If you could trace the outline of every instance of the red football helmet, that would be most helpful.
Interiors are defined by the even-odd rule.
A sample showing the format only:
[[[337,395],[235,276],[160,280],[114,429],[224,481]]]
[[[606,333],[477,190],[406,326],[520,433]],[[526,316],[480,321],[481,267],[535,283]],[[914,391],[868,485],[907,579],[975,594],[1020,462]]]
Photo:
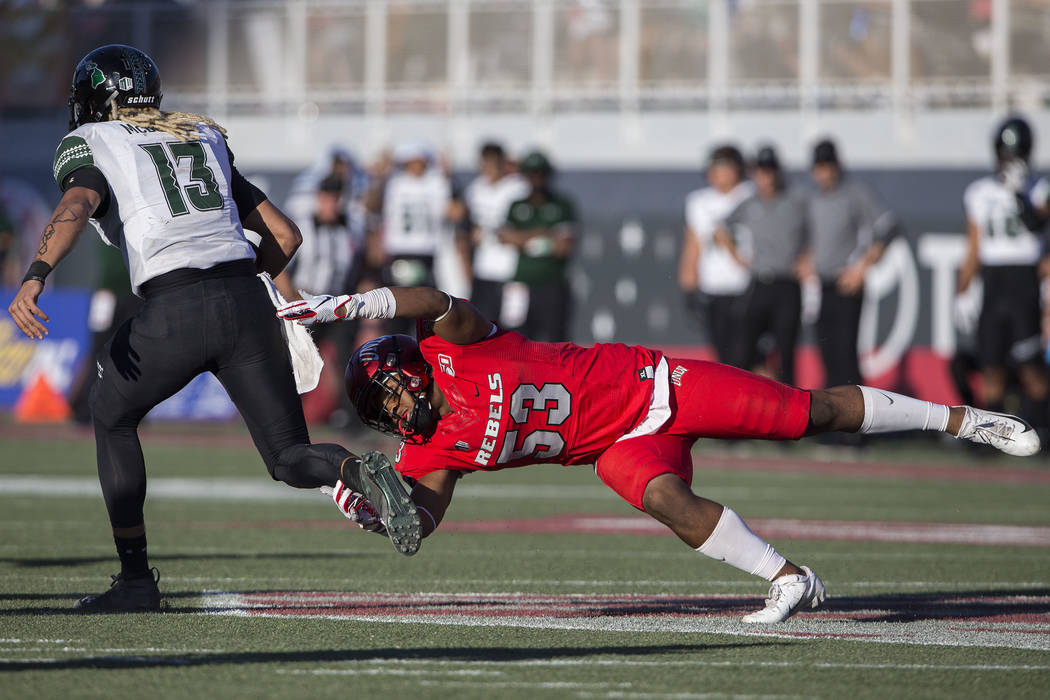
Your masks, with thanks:
[[[431,405],[426,393],[432,381],[431,367],[424,359],[416,340],[406,335],[384,335],[363,344],[351,357],[345,372],[346,391],[364,424],[382,432],[401,437],[410,442],[423,442],[429,439],[436,427]],[[414,398],[414,408],[408,416],[402,417],[387,407],[398,408],[402,395],[406,390]]]

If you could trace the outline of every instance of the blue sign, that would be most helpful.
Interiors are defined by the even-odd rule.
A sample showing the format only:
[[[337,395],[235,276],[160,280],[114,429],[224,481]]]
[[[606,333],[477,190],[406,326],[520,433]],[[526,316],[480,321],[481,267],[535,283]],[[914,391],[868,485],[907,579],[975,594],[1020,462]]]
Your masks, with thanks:
[[[19,330],[7,313],[0,316],[0,409],[11,410],[24,391],[39,375],[43,375],[56,391],[68,396],[82,363],[94,360],[87,357],[91,346],[91,334],[87,325],[92,292],[82,289],[55,289],[47,288],[37,303],[51,320],[45,324],[50,332],[41,340],[29,339]],[[155,408],[148,416],[154,420],[228,420],[238,413],[222,386],[211,373],[195,377],[184,389]],[[5,288],[0,291],[7,303],[18,293],[16,289]]]
[[[90,292],[78,289],[46,289],[37,303],[50,320],[45,324],[50,332],[41,340],[30,339],[20,331],[6,312],[0,318],[0,407],[8,409],[12,408],[26,387],[39,375],[43,375],[54,389],[61,393],[68,394],[78,370],[90,347],[90,336],[87,326]],[[2,292],[6,307],[18,292],[14,289],[4,288]]]

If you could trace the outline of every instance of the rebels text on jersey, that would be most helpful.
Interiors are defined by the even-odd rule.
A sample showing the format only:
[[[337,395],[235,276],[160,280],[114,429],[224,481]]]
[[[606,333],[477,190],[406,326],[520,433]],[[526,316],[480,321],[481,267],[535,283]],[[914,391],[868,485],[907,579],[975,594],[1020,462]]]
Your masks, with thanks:
[[[657,351],[620,344],[600,344],[588,349],[569,343],[543,343],[531,341],[517,333],[500,329],[487,339],[468,345],[454,345],[420,327],[420,345],[424,358],[432,365],[434,378],[453,410],[439,420],[434,436],[425,444],[402,443],[395,466],[401,474],[416,479],[435,470],[489,471],[538,463],[587,464],[646,418],[652,397],[654,370],[662,357]]]

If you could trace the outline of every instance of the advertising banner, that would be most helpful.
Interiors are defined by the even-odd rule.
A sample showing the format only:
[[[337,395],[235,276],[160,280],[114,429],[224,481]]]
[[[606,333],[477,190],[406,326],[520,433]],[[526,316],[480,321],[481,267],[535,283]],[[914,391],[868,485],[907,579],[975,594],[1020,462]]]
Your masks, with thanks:
[[[42,376],[55,391],[68,397],[80,372],[93,371],[93,367],[86,367],[85,363],[95,363],[90,356],[91,334],[87,326],[92,292],[85,289],[46,289],[40,300],[40,306],[51,320],[46,324],[50,332],[41,340],[29,339],[17,328],[6,311],[0,318],[0,410],[11,410],[26,389]],[[181,391],[155,408],[147,417],[152,420],[218,420],[232,418],[237,412],[222,386],[209,372],[195,378]],[[3,287],[0,291],[7,303],[14,298],[17,290]]]

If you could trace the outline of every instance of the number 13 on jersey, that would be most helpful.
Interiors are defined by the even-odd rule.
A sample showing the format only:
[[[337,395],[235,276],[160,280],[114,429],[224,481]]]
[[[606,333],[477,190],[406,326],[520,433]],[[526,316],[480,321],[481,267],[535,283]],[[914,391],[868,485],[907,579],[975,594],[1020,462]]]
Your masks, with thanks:
[[[145,144],[140,146],[150,157],[154,165],[172,217],[190,213],[186,198],[196,211],[208,211],[223,208],[223,196],[219,191],[213,170],[207,165],[207,152],[200,141]],[[194,182],[181,187],[176,177],[175,168],[183,158],[191,158],[190,179]]]

